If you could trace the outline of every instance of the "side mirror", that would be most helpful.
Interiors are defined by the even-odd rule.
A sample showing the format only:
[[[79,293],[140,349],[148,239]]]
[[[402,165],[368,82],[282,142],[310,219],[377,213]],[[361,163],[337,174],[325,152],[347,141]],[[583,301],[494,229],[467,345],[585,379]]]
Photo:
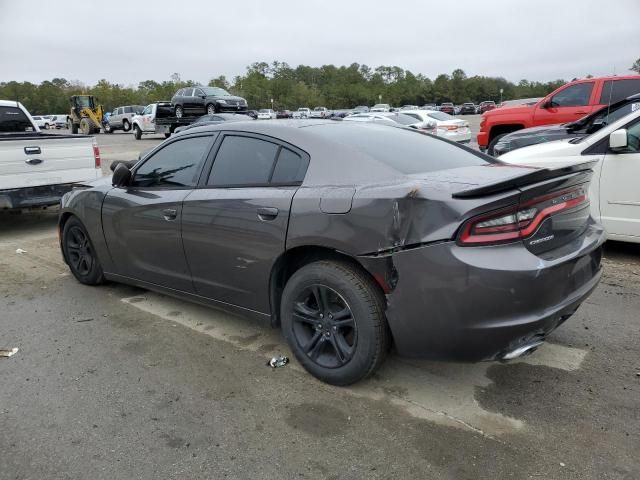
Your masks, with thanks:
[[[112,185],[115,187],[122,187],[128,185],[131,178],[131,172],[128,166],[123,163],[119,163],[115,169],[112,178]]]
[[[552,102],[551,100],[547,100],[542,103],[541,108],[546,109],[548,109],[552,107]]]
[[[626,148],[628,144],[627,139],[627,129],[620,129],[611,133],[609,137],[609,147],[613,150],[618,150]]]

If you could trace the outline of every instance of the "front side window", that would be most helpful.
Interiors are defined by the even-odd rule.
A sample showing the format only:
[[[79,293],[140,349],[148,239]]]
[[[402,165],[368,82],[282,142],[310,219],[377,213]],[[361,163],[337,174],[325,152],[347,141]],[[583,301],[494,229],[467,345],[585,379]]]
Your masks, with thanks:
[[[550,101],[552,107],[567,107],[584,106],[589,105],[591,94],[593,87],[593,82],[587,82],[569,86],[552,97]]]
[[[204,92],[200,89],[194,89],[194,96],[203,96],[204,94]]]
[[[128,106],[126,107],[124,107],[124,113],[131,113],[133,112],[132,107]]]
[[[153,187],[192,187],[196,185],[201,168],[208,152],[212,137],[208,136],[201,136],[184,139],[171,143],[149,157],[135,172],[133,186],[148,188]]]
[[[19,133],[35,131],[31,122],[21,109],[14,107],[0,107],[0,132]]]
[[[150,105],[143,110],[142,115],[146,115],[151,114],[152,106]]]
[[[226,136],[223,141],[217,154],[207,184],[211,186],[263,185],[268,183],[278,148],[276,144],[256,138],[240,136]]]

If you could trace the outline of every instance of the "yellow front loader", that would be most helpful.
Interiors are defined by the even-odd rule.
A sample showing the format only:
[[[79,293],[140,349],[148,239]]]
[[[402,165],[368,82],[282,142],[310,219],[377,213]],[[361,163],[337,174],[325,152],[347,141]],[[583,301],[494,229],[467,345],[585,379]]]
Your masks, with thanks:
[[[67,120],[68,126],[73,134],[77,134],[79,129],[85,135],[99,133],[102,127],[103,117],[103,109],[102,105],[95,105],[94,97],[90,95],[78,95],[70,97],[70,114]]]

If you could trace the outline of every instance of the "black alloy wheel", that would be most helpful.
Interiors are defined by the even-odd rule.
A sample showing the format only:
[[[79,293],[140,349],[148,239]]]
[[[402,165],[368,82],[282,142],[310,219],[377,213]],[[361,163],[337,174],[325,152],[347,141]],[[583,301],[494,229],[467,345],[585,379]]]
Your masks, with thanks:
[[[350,361],[355,350],[358,338],[356,321],[348,304],[337,292],[328,286],[316,284],[308,287],[303,290],[294,305],[293,310],[293,335],[303,351],[312,361],[325,368],[334,368],[342,366]]]
[[[78,281],[84,284],[91,285],[96,285],[103,282],[103,273],[93,245],[86,230],[80,221],[76,218],[72,217],[66,223],[63,230],[63,253],[71,271]]]
[[[384,296],[368,272],[352,262],[336,260],[319,260],[299,268],[288,280],[283,291],[280,306],[281,327],[288,344],[297,359],[306,370],[318,379],[333,385],[350,385],[370,376],[382,363],[390,347],[391,337],[385,314],[386,303]]]

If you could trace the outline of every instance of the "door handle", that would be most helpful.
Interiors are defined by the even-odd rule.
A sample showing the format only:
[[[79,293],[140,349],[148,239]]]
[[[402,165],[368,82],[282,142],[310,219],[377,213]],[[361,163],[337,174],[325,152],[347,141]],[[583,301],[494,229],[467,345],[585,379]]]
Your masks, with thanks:
[[[41,154],[41,148],[37,146],[27,146],[23,148],[25,153],[27,155]]]
[[[38,158],[29,158],[31,159],[26,159],[25,162],[26,163],[30,165],[37,165],[43,163],[43,160],[42,160]]]
[[[162,211],[163,215],[163,216],[166,221],[172,221],[176,219],[177,215],[177,210],[175,209],[165,209]]]
[[[276,218],[279,212],[280,211],[276,208],[272,207],[260,207],[257,209],[257,213],[260,220],[266,221],[268,220],[272,220]]]

